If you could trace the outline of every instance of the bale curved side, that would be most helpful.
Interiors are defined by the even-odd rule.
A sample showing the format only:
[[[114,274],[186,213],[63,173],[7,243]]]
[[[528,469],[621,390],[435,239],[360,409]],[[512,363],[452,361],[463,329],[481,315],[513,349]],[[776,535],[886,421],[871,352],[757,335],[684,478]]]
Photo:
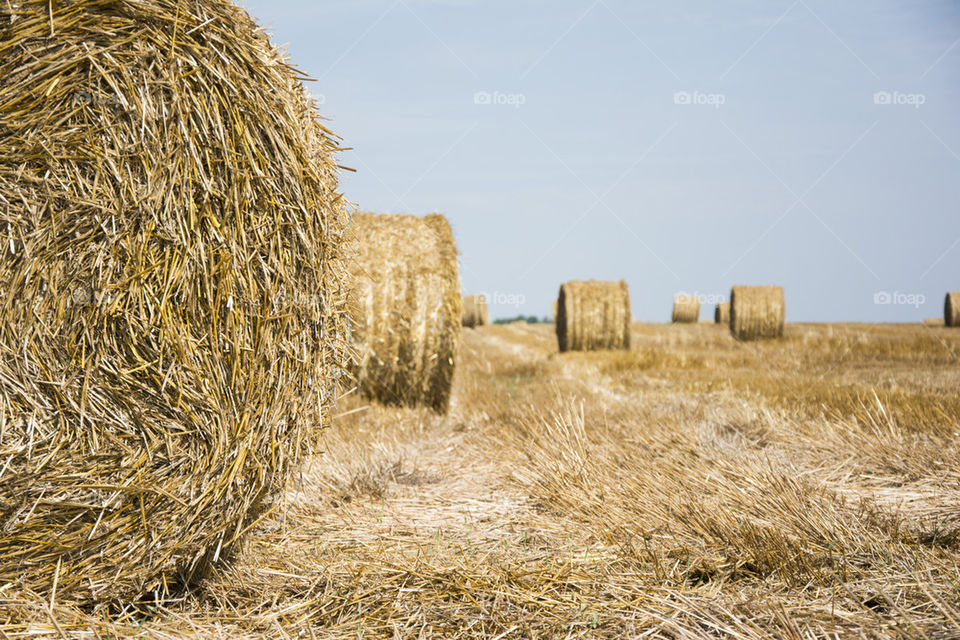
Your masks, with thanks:
[[[729,325],[730,321],[730,302],[724,302],[722,303],[718,303],[715,308],[714,320],[716,324],[723,325]]]
[[[672,318],[672,323],[696,323],[699,321],[700,309],[700,299],[694,296],[684,295],[677,295],[674,299]]]
[[[434,214],[421,218],[409,215],[380,215],[358,213],[353,216],[350,252],[350,270],[354,299],[354,343],[358,353],[354,374],[364,395],[381,403],[402,406],[426,405],[441,413],[448,410],[462,318],[461,299],[456,247],[450,225],[442,215]]]
[[[121,3],[80,0],[58,10],[45,0],[0,4],[0,106],[0,304],[0,582],[34,593],[56,592],[57,604],[122,602],[152,594],[162,599],[173,585],[192,581],[225,555],[272,503],[333,403],[336,369],[346,346],[340,243],[347,218],[336,189],[335,140],[316,120],[315,108],[293,71],[246,13],[226,0],[144,0]]]
[[[630,328],[631,318],[628,286],[625,282],[582,281],[571,281],[562,285],[559,292],[555,322],[559,348],[560,352],[609,349],[630,349]]]
[[[946,295],[944,306],[944,323],[946,327],[960,327],[960,292],[951,292]]]
[[[463,308],[462,317],[462,326],[470,328],[474,328],[478,326],[482,326],[489,325],[489,310],[485,296],[481,294],[465,296],[462,301]]]
[[[779,338],[783,336],[785,321],[785,301],[783,288],[775,286],[734,286],[731,291],[730,304],[730,327],[733,335],[737,340],[745,341],[762,339]]]

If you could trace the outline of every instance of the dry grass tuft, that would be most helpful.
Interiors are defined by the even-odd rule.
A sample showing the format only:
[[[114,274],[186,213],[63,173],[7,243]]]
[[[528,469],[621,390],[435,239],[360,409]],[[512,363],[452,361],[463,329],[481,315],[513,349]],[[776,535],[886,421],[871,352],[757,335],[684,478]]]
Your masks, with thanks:
[[[586,351],[604,349],[629,349],[631,316],[628,287],[624,281],[614,282],[590,281],[586,282],[572,281],[561,286],[557,303],[557,313],[555,319],[556,331],[560,351]]]
[[[335,139],[317,120],[315,108],[292,69],[244,11],[225,0],[141,0],[137,2],[19,0],[0,7],[0,310],[0,599],[42,601],[46,607],[83,603],[101,610],[142,597],[166,598],[232,551],[270,506],[334,401],[334,381],[346,347],[340,242],[347,221],[336,188]]]
[[[448,221],[437,213],[422,218],[408,215],[379,215],[357,212],[353,217],[349,250],[353,303],[353,336],[359,355],[354,371],[364,396],[386,404],[405,406],[426,405],[441,413],[448,409],[462,318],[460,286],[455,242]]]
[[[473,328],[490,324],[489,311],[486,299],[483,294],[464,296],[463,301],[462,323],[464,327]]]
[[[730,304],[730,325],[733,336],[738,340],[747,341],[782,337],[784,332],[785,318],[785,304],[783,288],[772,286],[734,286],[731,291]]]

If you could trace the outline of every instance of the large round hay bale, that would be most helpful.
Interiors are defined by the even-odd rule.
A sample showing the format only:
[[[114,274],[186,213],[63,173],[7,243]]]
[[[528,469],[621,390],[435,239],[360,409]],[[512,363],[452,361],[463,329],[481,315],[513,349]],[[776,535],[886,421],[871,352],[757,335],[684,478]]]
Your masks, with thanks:
[[[715,324],[724,325],[729,325],[730,319],[730,302],[724,302],[722,303],[718,303],[715,308],[714,319]]]
[[[486,297],[480,293],[476,295],[465,296],[462,301],[462,324],[464,327],[473,328],[490,324],[489,313]]]
[[[460,286],[455,242],[449,223],[442,215],[432,214],[422,218],[409,215],[379,215],[356,213],[351,227],[350,270],[354,298],[354,340],[358,354],[354,372],[364,395],[381,403],[402,406],[426,405],[441,413],[448,409],[462,317]]]
[[[674,302],[672,314],[672,323],[696,323],[699,321],[700,309],[700,301],[698,297],[685,294],[679,294],[674,297]]]
[[[571,281],[560,286],[555,322],[560,352],[609,349],[629,349],[631,316],[628,287],[624,281],[616,282],[592,281]]]
[[[944,306],[944,325],[948,327],[960,327],[960,292],[951,292],[946,295]]]
[[[294,73],[246,13],[225,0],[142,0],[127,2],[21,0],[0,4],[0,317],[0,584],[64,603],[125,602],[150,594],[161,599],[176,585],[190,582],[227,553],[270,507],[333,402],[335,372],[346,348],[346,312],[338,286],[342,280],[341,237],[348,220],[336,190],[335,142],[315,118],[315,109]]]
[[[732,334],[737,339],[743,341],[783,337],[785,323],[785,301],[783,288],[775,286],[734,286],[731,291],[730,304],[730,326]]]

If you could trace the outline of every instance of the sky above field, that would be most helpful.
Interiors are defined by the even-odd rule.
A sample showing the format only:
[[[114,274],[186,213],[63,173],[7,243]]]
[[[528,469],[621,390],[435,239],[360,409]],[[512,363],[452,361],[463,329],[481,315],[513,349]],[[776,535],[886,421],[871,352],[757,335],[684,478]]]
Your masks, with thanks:
[[[243,4],[313,81],[308,86],[349,150],[339,160],[357,172],[343,175],[342,190],[363,211],[423,214],[438,211],[448,215],[457,236],[464,293],[487,293],[493,316],[548,315],[560,284],[569,279],[627,280],[635,320],[669,321],[673,296],[681,291],[702,296],[702,320],[734,284],[783,284],[789,321],[916,321],[942,315],[945,291],[960,290],[960,4],[953,2],[844,1],[640,2],[629,0],[248,0]]]

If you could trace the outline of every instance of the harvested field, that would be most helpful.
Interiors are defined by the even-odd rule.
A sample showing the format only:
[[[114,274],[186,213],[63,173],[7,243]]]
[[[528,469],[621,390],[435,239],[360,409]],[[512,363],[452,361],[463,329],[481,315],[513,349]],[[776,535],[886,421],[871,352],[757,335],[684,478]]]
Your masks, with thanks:
[[[325,434],[324,449],[289,486],[285,518],[271,530],[252,536],[233,561],[180,600],[119,611],[81,611],[0,586],[0,631],[8,638],[47,636],[169,638],[700,638],[956,638],[960,620],[960,366],[960,335],[950,329],[920,325],[788,325],[782,340],[742,343],[718,326],[632,325],[632,350],[558,354],[552,326],[516,324],[481,328],[464,334],[449,414],[372,405],[354,395],[338,405],[341,416]]]

